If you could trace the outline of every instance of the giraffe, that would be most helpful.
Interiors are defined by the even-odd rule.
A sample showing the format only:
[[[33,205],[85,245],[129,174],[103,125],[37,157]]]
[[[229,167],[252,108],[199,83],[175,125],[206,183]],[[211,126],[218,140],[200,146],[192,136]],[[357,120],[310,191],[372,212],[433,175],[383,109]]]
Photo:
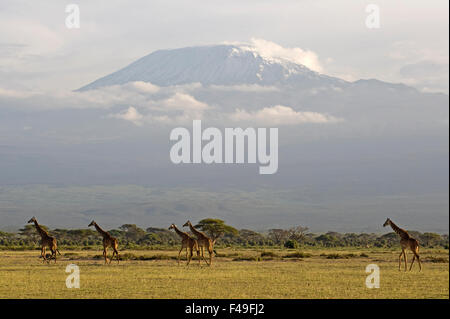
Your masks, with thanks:
[[[43,262],[47,261],[48,264],[50,262],[49,261],[46,256],[46,247],[47,247],[51,250],[52,254],[51,253],[50,260],[53,256],[56,264],[56,258],[57,252],[60,256],[61,255],[57,247],[57,240],[53,237],[48,234],[48,232],[39,225],[35,217],[34,216],[27,222],[30,223],[34,223],[35,227],[36,227],[37,231],[41,237],[41,257],[43,258]]]
[[[383,227],[390,225],[393,230],[401,237],[400,242],[402,251],[399,256],[399,272],[401,269],[401,259],[402,255],[404,256],[405,270],[406,272],[407,268],[407,263],[406,250],[409,248],[414,254],[412,262],[409,270],[411,271],[413,265],[416,258],[417,258],[419,265],[420,271],[422,270],[422,266],[418,252],[419,252],[419,242],[415,239],[410,236],[407,231],[395,225],[388,217],[383,225]]]
[[[171,224],[169,228],[170,231],[170,229],[174,229],[177,234],[182,238],[181,248],[179,252],[177,261],[179,265],[180,261],[180,254],[185,247],[186,251],[186,255],[187,265],[185,266],[188,266],[192,258],[194,249],[196,251],[199,263],[199,267],[200,265],[200,252],[197,240],[193,238],[187,233],[180,230],[179,230],[175,224]],[[188,247],[190,252],[189,257],[188,256]]]
[[[197,238],[198,243],[199,247],[201,250],[201,255],[205,262],[210,266],[211,266],[212,262],[212,257],[214,248],[215,240],[213,240],[207,236],[202,232],[194,228],[194,227],[190,221],[189,220],[182,226],[184,227],[189,226],[190,229],[194,234]],[[209,265],[208,262],[204,256],[204,249],[205,247],[208,251],[209,255]]]
[[[103,254],[105,261],[105,265],[107,262],[107,250],[109,246],[113,249],[113,253],[109,262],[110,264],[114,256],[115,255],[116,255],[117,263],[119,263],[120,257],[119,258],[118,247],[118,241],[115,237],[111,236],[108,232],[103,230],[95,221],[92,221],[88,226],[88,227],[93,226],[95,227],[98,233],[100,233],[103,238]]]

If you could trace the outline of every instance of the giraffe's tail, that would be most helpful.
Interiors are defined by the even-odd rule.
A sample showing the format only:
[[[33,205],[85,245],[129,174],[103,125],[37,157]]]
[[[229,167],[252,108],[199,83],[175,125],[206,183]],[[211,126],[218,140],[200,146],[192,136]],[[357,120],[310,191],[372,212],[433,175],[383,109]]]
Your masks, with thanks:
[[[61,255],[60,251],[58,250],[60,249],[56,249],[56,252],[60,255]]]

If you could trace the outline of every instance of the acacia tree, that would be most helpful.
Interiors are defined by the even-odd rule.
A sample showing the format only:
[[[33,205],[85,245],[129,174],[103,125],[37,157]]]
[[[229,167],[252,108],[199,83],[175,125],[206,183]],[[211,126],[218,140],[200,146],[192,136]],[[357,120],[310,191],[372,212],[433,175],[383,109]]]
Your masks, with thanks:
[[[127,240],[137,242],[141,239],[146,235],[146,232],[142,229],[138,227],[134,224],[125,224],[121,226],[118,228],[125,232],[125,236]]]
[[[296,241],[300,243],[301,242],[305,239],[306,233],[308,231],[308,227],[306,227],[299,225],[300,226],[296,226],[289,229],[288,232],[289,239],[292,240]]]
[[[273,240],[275,244],[284,244],[284,243],[289,237],[289,233],[287,230],[283,229],[270,229],[269,232],[269,237]]]
[[[229,234],[236,235],[238,234],[238,230],[231,226],[226,224],[225,223],[224,221],[220,219],[207,218],[199,221],[195,228],[197,228],[205,232],[210,236],[213,241],[215,241],[220,237],[225,234]]]
[[[238,242],[242,244],[257,245],[263,245],[265,242],[265,237],[261,234],[257,232],[250,230],[246,229],[242,229],[240,230],[239,231],[239,237]]]

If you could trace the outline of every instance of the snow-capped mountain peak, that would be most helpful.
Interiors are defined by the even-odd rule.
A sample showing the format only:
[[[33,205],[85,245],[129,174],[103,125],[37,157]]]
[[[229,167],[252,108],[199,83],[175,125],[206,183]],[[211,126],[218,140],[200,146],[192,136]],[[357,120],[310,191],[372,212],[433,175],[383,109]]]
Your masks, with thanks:
[[[120,70],[97,80],[79,89],[85,90],[137,81],[149,82],[161,86],[167,86],[191,83],[200,83],[204,85],[230,85],[249,84],[272,85],[299,85],[303,87],[311,87],[326,84],[339,85],[342,80],[324,75],[310,69],[301,63],[301,52],[297,52],[300,58],[285,56],[275,49],[262,51],[256,46],[244,44],[223,44],[219,45],[190,47],[167,50],[158,50],[134,62]]]

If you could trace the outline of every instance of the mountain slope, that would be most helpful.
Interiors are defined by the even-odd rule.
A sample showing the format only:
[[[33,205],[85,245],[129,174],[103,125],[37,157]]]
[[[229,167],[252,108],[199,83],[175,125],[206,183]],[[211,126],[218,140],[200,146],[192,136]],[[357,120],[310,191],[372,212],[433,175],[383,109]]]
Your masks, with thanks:
[[[123,69],[101,78],[79,89],[81,91],[93,89],[105,86],[115,85],[135,81],[149,82],[161,86],[177,85],[197,82],[206,85],[222,85],[253,84],[270,85],[287,84],[300,85],[304,87],[310,87],[327,84],[338,86],[344,85],[346,81],[317,73],[302,65],[281,59],[270,59],[263,57],[256,52],[236,45],[218,45],[212,46],[191,47],[169,50],[158,50],[132,63]]]

